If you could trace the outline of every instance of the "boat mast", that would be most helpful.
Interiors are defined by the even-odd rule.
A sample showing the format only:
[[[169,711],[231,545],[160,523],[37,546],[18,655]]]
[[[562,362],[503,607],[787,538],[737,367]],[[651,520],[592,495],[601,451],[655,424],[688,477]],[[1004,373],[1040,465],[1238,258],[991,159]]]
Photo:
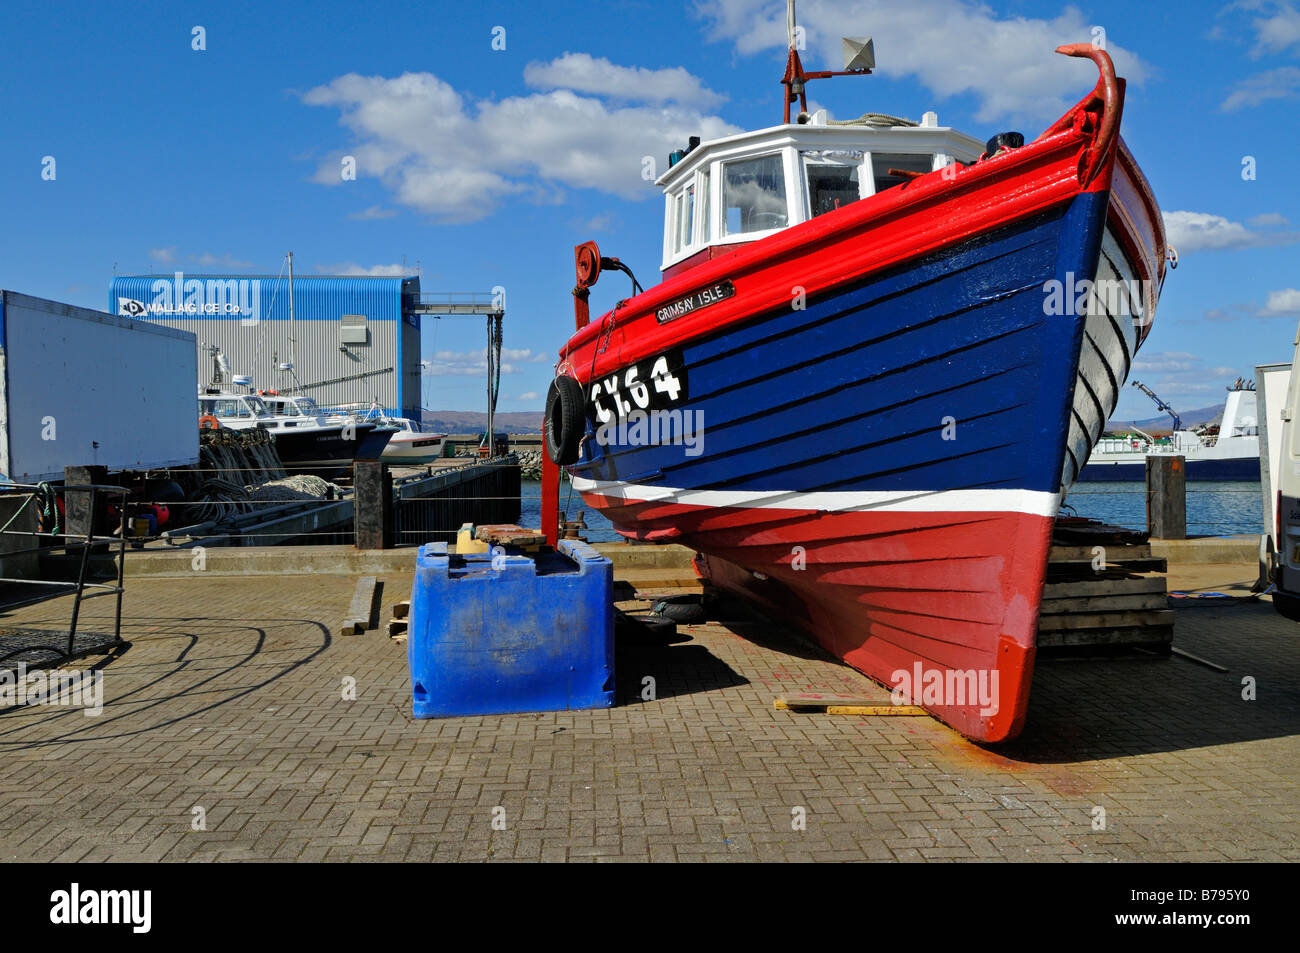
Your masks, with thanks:
[[[790,124],[790,105],[798,99],[801,112],[807,112],[806,82],[811,79],[870,74],[875,65],[873,41],[869,38],[856,38],[844,37],[841,41],[845,67],[840,71],[825,71],[805,72],[799,58],[795,8],[795,0],[787,0],[787,28],[789,49],[786,70],[781,82],[786,88],[784,99],[784,124]]]
[[[296,372],[296,342],[294,336],[294,305],[293,282],[293,251],[288,251],[289,314],[289,331],[290,363]]]

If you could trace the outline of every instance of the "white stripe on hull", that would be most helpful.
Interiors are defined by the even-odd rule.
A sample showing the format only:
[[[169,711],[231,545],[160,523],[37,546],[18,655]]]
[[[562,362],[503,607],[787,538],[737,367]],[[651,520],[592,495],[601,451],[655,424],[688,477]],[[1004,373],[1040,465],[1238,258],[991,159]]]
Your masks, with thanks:
[[[870,510],[900,512],[1013,512],[1046,517],[1056,517],[1061,497],[1058,493],[1008,489],[983,489],[936,491],[733,491],[699,490],[592,480],[575,476],[572,482],[575,490],[627,501],[669,503],[715,508],[782,509],[845,512]]]

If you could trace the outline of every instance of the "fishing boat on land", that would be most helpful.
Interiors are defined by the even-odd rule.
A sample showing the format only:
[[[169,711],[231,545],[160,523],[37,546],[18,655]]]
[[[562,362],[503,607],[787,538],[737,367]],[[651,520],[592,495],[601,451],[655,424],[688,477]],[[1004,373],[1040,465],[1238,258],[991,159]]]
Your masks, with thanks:
[[[1120,134],[1125,88],[1106,52],[1087,43],[1061,47],[1059,53],[1093,60],[1101,76],[1094,89],[1030,143],[1011,132],[982,143],[926,116],[918,123],[872,114],[845,124],[807,111],[804,89],[810,79],[871,72],[871,43],[845,40],[850,59],[841,72],[806,72],[795,47],[792,9],[783,124],[707,142],[692,140],[657,181],[666,199],[662,281],[591,320],[586,301],[602,272],[630,269],[589,242],[576,248],[575,332],[563,347],[547,400],[545,440],[550,458],[569,470],[573,486],[627,538],[681,543],[697,550],[696,569],[709,582],[755,602],[774,618],[800,628],[839,658],[893,689],[904,672],[916,689],[903,694],[971,738],[990,743],[1013,738],[1024,724],[1035,657],[1036,629],[1054,517],[1112,413],[1135,354],[1150,330],[1166,265],[1166,240],[1153,192]]]

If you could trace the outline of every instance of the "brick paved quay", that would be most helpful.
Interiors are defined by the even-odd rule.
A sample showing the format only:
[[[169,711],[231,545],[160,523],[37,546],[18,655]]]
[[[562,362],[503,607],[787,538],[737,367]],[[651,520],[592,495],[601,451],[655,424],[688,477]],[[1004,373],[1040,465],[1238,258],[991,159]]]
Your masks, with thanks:
[[[196,577],[128,581],[124,634],[132,646],[104,667],[105,711],[95,719],[76,709],[31,708],[0,711],[0,857],[7,861],[260,860],[1119,860],[1300,860],[1300,628],[1278,617],[1267,603],[1177,610],[1176,645],[1231,667],[1226,676],[1183,660],[1049,661],[1037,668],[1027,732],[1010,746],[980,749],[928,717],[861,718],[772,711],[773,697],[787,691],[885,692],[817,651],[749,621],[692,627],[681,645],[619,648],[620,707],[607,711],[416,721],[410,717],[404,648],[377,631],[345,639],[334,634],[352,597],[355,578],[342,576]],[[62,599],[7,614],[7,624],[61,625],[67,604]],[[385,607],[409,590],[410,576],[386,576]],[[1216,580],[1202,567],[1198,585],[1219,585],[1249,573],[1236,566]],[[658,700],[640,700],[644,675],[657,678]],[[1258,701],[1240,699],[1244,675],[1257,679]],[[111,600],[88,602],[89,628]],[[356,701],[341,699],[345,676],[356,680]],[[196,806],[206,812],[206,831],[191,830]],[[1106,830],[1092,830],[1095,807],[1106,809]],[[806,830],[791,829],[796,807],[806,809]],[[505,831],[491,827],[496,806],[505,810]]]

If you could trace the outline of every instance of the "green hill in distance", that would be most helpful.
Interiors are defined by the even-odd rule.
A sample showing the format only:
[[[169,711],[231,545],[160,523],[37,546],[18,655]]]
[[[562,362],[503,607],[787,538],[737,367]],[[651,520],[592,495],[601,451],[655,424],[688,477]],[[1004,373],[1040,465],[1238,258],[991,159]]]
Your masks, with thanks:
[[[1224,402],[1218,404],[1179,412],[1183,427],[1189,429],[1202,424],[1216,424],[1220,422],[1225,408]],[[1121,430],[1128,426],[1135,426],[1143,431],[1171,429],[1172,419],[1169,414],[1135,420],[1120,420],[1112,418],[1107,425],[1108,431]]]
[[[451,433],[481,433],[487,427],[487,415],[485,411],[425,410],[422,415],[422,426],[427,431]],[[522,412],[498,412],[495,416],[495,430],[515,434],[532,434],[541,433],[544,414],[539,410]]]

